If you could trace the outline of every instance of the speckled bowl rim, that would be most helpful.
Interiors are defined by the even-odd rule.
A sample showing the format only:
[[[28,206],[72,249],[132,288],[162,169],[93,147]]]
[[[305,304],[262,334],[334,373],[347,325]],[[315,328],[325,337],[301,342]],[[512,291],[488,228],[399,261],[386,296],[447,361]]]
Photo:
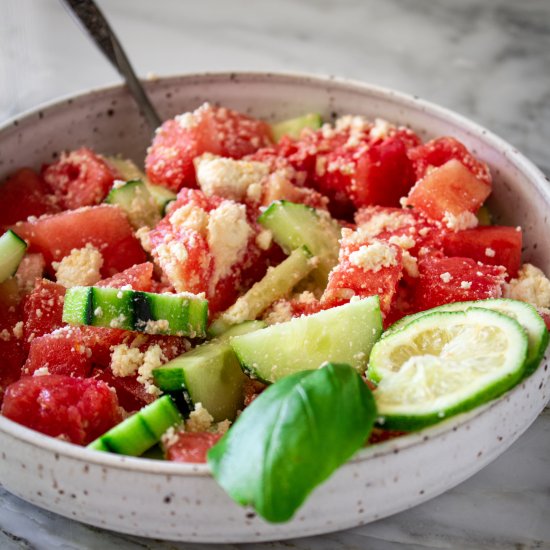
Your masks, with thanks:
[[[339,77],[306,73],[271,72],[249,71],[231,71],[182,74],[160,77],[144,82],[146,88],[153,90],[157,87],[172,87],[175,81],[191,83],[195,80],[205,82],[250,80],[265,81],[271,79],[284,80],[306,87],[313,85],[325,86],[329,85],[350,91],[365,92],[397,101],[406,109],[420,110],[444,122],[457,125],[486,142],[514,164],[531,182],[538,193],[544,198],[544,202],[550,205],[550,179],[512,145],[480,125],[457,113],[416,96],[379,86]],[[0,429],[13,437],[50,451],[59,456],[63,455],[82,462],[92,463],[101,466],[154,474],[167,474],[175,476],[212,476],[208,464],[180,463],[117,455],[90,450],[37,432],[0,416]],[[349,462],[358,463],[386,456],[423,443],[429,439],[444,436],[476,418],[486,415],[504,399],[524,390],[525,381],[498,398],[471,411],[454,416],[429,428],[361,449]],[[12,118],[0,125],[0,136],[20,123],[49,111],[73,108],[75,103],[96,96],[108,95],[120,91],[124,84],[112,84],[77,93],[68,94],[43,103]],[[544,368],[547,360],[546,355],[538,369]]]

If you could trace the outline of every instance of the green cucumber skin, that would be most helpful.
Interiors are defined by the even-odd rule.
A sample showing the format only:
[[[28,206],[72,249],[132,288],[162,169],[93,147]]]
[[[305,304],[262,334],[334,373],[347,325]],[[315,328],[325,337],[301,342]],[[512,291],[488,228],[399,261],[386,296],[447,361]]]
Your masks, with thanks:
[[[139,456],[160,441],[163,434],[171,427],[182,423],[183,419],[171,397],[163,396],[145,407],[110,430],[88,445],[92,450],[108,451],[129,456]]]
[[[280,141],[282,137],[286,135],[295,139],[299,138],[302,130],[308,128],[315,130],[320,129],[323,123],[321,115],[317,113],[311,113],[294,118],[285,120],[271,125],[273,138],[276,144]]]
[[[28,247],[27,243],[16,233],[9,228],[0,238],[0,257],[1,261],[0,272],[0,284],[15,274],[23,257]]]
[[[74,287],[67,290],[63,314],[63,321],[69,324],[117,328],[133,331],[182,336],[205,337],[208,314],[208,302],[202,298],[194,299],[184,295],[170,294],[158,294],[138,291],[101,287]],[[167,319],[169,328],[156,330],[147,330],[147,322]]]

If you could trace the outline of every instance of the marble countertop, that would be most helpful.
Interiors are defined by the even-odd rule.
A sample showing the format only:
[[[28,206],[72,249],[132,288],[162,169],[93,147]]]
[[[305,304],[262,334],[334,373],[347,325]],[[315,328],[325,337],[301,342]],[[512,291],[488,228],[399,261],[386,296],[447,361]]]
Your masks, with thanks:
[[[100,0],[100,4],[125,45],[139,75],[228,70],[301,71],[344,76],[402,90],[456,110],[499,134],[532,159],[546,174],[550,174],[550,2],[538,0],[462,0],[377,0],[256,0],[203,0],[199,3],[176,0]],[[330,535],[277,543],[246,545],[251,550],[284,548],[346,550],[365,548],[374,550],[444,548],[550,548],[550,409],[546,409],[532,427],[504,454],[474,477],[434,500],[410,510],[366,526]],[[119,81],[118,76],[69,18],[57,0],[3,0],[0,27],[0,122],[58,96]],[[23,502],[0,488],[0,549],[34,548],[207,549],[214,545],[164,543],[109,532],[71,521]],[[233,550],[245,545],[229,545]]]

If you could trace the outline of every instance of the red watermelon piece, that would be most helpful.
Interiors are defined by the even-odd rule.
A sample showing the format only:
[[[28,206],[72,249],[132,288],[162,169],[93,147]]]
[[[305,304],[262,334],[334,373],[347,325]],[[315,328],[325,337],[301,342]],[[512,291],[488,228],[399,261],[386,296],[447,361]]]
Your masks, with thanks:
[[[146,256],[123,211],[117,207],[105,204],[68,211],[53,215],[44,216],[34,221],[29,221],[16,224],[14,230],[29,243],[31,252],[41,252],[49,267],[53,261],[59,261],[73,250],[83,248],[89,243],[99,249],[102,254],[104,261],[101,272],[103,276],[111,276],[132,266],[146,261]]]
[[[86,445],[123,420],[116,396],[105,383],[92,379],[75,378],[61,375],[45,375],[47,376],[26,377],[8,387],[1,410],[3,415],[18,423],[47,435],[61,438],[80,445]]]
[[[447,233],[443,239],[443,250],[447,256],[455,256],[468,257],[489,265],[500,265],[505,267],[509,277],[513,278],[517,276],[521,263],[522,232],[513,227],[501,226],[484,226],[452,233]]]
[[[105,198],[111,188],[114,181],[120,175],[107,162],[88,148],[83,147],[75,151],[67,153],[62,153],[60,159],[55,163],[45,166],[42,171],[42,176],[53,191],[62,209],[73,209],[98,204]]]
[[[109,278],[100,281],[95,285],[101,287],[120,288],[129,284],[133,290],[147,292],[152,291],[153,264],[149,262],[139,264],[135,265],[121,272],[116,274]]]
[[[505,270],[501,266],[485,265],[470,258],[452,257],[425,257],[418,262],[419,274],[414,291],[414,310],[419,311],[426,310],[444,304],[462,301],[478,300],[501,297],[505,276]]]
[[[40,216],[44,214],[51,213],[58,211],[56,200],[51,190],[44,180],[36,173],[29,168],[22,168],[10,176],[0,185],[0,189],[2,194],[2,208],[0,212],[0,227],[5,228],[16,223],[16,222],[25,220],[30,216]]]
[[[242,114],[223,107],[217,107],[206,103],[191,113],[186,113],[166,122],[158,129],[145,161],[147,174],[152,182],[176,191],[184,187],[196,187],[193,158],[207,152],[237,159],[252,153],[258,149],[271,144],[270,128],[265,122],[248,117]]]
[[[167,459],[171,461],[194,463],[206,463],[208,450],[216,444],[221,437],[221,434],[206,432],[178,432],[175,441],[168,444],[165,450]]]

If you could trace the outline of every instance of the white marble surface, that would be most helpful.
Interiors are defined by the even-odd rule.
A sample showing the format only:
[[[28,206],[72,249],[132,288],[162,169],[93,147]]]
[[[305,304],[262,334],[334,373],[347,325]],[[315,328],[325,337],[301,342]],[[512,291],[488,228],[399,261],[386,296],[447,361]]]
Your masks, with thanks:
[[[546,0],[465,0],[454,2],[450,0],[278,0],[202,0],[198,2],[179,0],[100,0],[101,5],[121,37],[140,75],[221,70],[304,71],[345,76],[403,90],[449,107],[483,124],[512,143],[550,175],[550,2]],[[250,550],[274,548],[324,549],[463,548],[550,548],[550,411],[548,407],[534,425],[506,453],[470,480],[430,502],[387,519],[357,529],[321,537],[249,546]],[[0,121],[59,96],[118,81],[117,75],[67,17],[57,0],[0,0]],[[164,543],[107,532],[68,520],[28,505],[0,488],[0,548],[8,550],[23,548],[162,548],[208,549],[209,545]]]

